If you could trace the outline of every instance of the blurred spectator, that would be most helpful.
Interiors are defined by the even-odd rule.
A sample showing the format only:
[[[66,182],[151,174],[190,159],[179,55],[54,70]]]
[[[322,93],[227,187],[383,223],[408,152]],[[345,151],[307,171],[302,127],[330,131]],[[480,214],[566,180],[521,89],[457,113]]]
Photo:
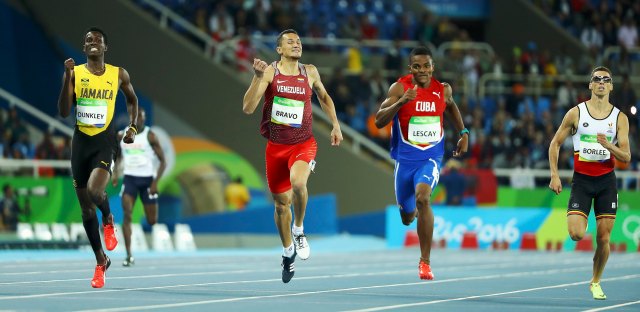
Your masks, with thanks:
[[[427,11],[423,13],[421,20],[418,24],[416,31],[417,31],[416,38],[420,43],[424,45],[428,43],[432,42],[436,35],[436,28],[435,17],[431,12]]]
[[[239,28],[239,38],[237,41],[235,51],[235,61],[237,62],[237,66],[238,70],[243,72],[247,71],[251,69],[249,64],[253,64],[253,58],[257,55],[252,45],[251,40],[247,31],[245,28]]]
[[[225,187],[225,199],[229,207],[233,210],[240,210],[244,209],[251,200],[248,188],[244,185],[241,177],[237,177]]]
[[[459,160],[451,159],[446,163],[442,174],[440,177],[440,184],[444,186],[446,190],[446,205],[458,206],[462,204],[465,188],[466,190],[466,181],[465,176],[460,173],[459,170],[462,165]]]
[[[346,39],[352,39],[356,40],[362,38],[362,30],[360,25],[355,15],[350,15],[346,18],[346,22],[342,23],[340,30],[340,37]]]
[[[636,95],[631,85],[630,80],[628,75],[622,75],[622,81],[613,91],[613,97],[610,101],[623,112],[631,119],[635,117],[635,115],[631,113],[631,107],[635,105],[637,101]]]
[[[385,54],[384,59],[384,68],[389,71],[388,76],[392,79],[401,75],[400,73],[405,69],[408,70],[404,65],[405,55],[402,55],[401,51],[400,40],[395,39],[393,46],[388,48]],[[389,82],[395,82],[394,80]]]
[[[634,21],[633,16],[627,16],[624,20],[624,24],[618,29],[618,33],[617,37],[620,45],[624,47],[628,50],[634,48],[638,46],[638,31]]]
[[[346,68],[349,74],[361,74],[363,67],[363,54],[360,47],[360,39],[349,46],[345,51]]]
[[[235,32],[234,23],[233,19],[227,11],[225,7],[223,2],[219,2],[216,6],[214,14],[210,16],[209,23],[209,27],[211,34],[211,36],[214,40],[219,42],[232,38]]]
[[[52,139],[52,131],[45,131],[43,139],[36,148],[35,153],[37,159],[58,159],[58,153]]]
[[[26,126],[22,122],[21,118],[19,117],[17,108],[14,106],[9,109],[9,113],[7,119],[5,123],[5,130],[10,130],[11,136],[9,143],[11,145],[18,141],[18,140],[23,133],[28,133]]]
[[[18,220],[21,210],[15,197],[15,193],[12,186],[8,183],[3,185],[3,197],[0,201],[0,230],[9,231],[15,232],[17,226]]]
[[[28,132],[22,132],[16,142],[12,147],[14,154],[14,159],[33,159],[35,156],[35,150],[34,146],[30,141],[30,137]]]
[[[565,111],[569,108],[577,104],[578,91],[574,88],[572,80],[567,79],[557,90],[557,104],[560,109]],[[562,112],[561,115],[565,115]]]

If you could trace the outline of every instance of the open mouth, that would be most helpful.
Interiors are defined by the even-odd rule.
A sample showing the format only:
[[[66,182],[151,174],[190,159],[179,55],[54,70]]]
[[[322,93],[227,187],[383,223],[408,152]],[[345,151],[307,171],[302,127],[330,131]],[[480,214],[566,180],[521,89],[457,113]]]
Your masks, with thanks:
[[[95,47],[91,47],[90,50],[92,52],[97,52],[98,50],[99,49]]]

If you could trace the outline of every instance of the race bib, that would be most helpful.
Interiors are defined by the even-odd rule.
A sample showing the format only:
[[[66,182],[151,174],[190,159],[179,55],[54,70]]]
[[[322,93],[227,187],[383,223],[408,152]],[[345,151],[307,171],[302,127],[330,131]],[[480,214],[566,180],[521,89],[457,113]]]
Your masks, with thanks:
[[[584,135],[580,135],[580,139],[579,160],[589,162],[601,161],[610,159],[610,152],[600,144],[597,141],[597,135],[586,135],[582,134]],[[612,137],[607,137],[607,141],[611,141]]]
[[[408,138],[410,143],[419,145],[423,145],[438,141],[441,137],[441,125],[439,116],[415,116],[410,119],[409,123],[408,134]]]
[[[123,150],[127,157],[126,165],[131,168],[142,167],[147,165],[145,164],[149,161],[148,159],[145,155],[145,151],[143,149],[133,148],[127,148]]]
[[[105,125],[107,118],[107,100],[97,99],[79,98],[77,102],[77,108],[76,106],[77,116],[77,125],[81,126],[85,126],[101,128]]]
[[[297,128],[301,127],[303,117],[304,109],[304,102],[275,96],[273,102],[271,117],[271,122],[292,127]]]

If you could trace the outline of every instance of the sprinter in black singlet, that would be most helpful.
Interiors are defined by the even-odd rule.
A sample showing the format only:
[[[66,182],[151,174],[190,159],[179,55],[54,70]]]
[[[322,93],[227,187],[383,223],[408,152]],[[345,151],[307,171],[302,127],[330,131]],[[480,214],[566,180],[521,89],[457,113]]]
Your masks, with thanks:
[[[108,250],[113,250],[117,244],[115,234],[113,216],[110,211],[108,199],[105,190],[110,178],[112,164],[117,146],[116,135],[112,122],[116,97],[119,89],[125,94],[130,124],[123,139],[124,143],[133,143],[137,131],[136,122],[138,111],[138,101],[130,80],[129,73],[124,69],[104,63],[104,54],[107,50],[107,34],[99,28],[91,27],[84,35],[83,50],[87,57],[87,63],[77,66],[71,57],[64,62],[65,69],[62,88],[58,102],[59,113],[63,117],[68,117],[75,106],[76,124],[72,142],[71,162],[73,182],[82,211],[83,224],[96,258],[97,263],[91,285],[94,289],[104,287],[106,269],[110,266],[110,260],[102,249],[95,206],[101,209],[105,243]]]

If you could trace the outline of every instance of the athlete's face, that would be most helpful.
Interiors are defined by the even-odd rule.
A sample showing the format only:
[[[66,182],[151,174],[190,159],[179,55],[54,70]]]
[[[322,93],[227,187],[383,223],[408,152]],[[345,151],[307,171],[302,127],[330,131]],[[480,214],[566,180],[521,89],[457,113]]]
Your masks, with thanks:
[[[411,57],[409,67],[410,72],[413,76],[414,80],[418,83],[425,85],[429,83],[432,76],[434,70],[434,66],[433,61],[431,56],[427,55],[415,55]]]
[[[96,56],[103,55],[106,50],[107,52],[107,47],[104,41],[103,35],[99,32],[92,31],[87,33],[85,37],[83,49],[85,54],[88,56]]]
[[[589,88],[595,95],[600,96],[604,96],[609,94],[613,89],[613,85],[612,78],[608,72],[604,71],[596,71],[592,76],[589,84]]]
[[[278,53],[283,57],[288,58],[297,59],[301,58],[302,52],[302,44],[300,39],[298,35],[293,33],[288,33],[283,35],[280,45],[276,49]]]

